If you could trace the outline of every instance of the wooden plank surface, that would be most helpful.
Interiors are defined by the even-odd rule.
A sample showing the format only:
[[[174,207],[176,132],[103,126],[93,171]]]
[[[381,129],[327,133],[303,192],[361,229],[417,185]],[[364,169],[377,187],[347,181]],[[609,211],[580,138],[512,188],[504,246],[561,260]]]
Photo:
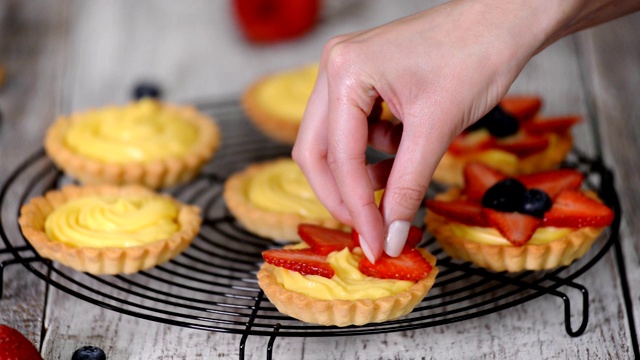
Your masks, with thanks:
[[[333,35],[380,24],[434,4],[420,1],[387,2],[382,1],[331,3],[326,16],[313,33],[302,39],[272,47],[254,46],[243,42],[235,29],[228,2],[116,1],[59,1],[46,4],[31,2],[8,2],[3,12],[1,56],[8,68],[15,69],[15,76],[0,93],[0,105],[7,118],[0,128],[0,179],[5,180],[6,174],[37,148],[45,128],[57,114],[128,101],[133,85],[142,78],[161,82],[168,100],[181,102],[235,97],[258,76],[318,59],[322,44]],[[342,338],[276,338],[273,352],[276,358],[296,359],[445,358],[479,359],[544,358],[631,358],[630,343],[614,258],[611,252],[577,281],[590,289],[590,317],[588,330],[579,338],[570,338],[564,330],[562,302],[557,297],[547,296],[495,314],[463,322],[415,331]],[[593,97],[602,132],[607,162],[615,169],[624,212],[622,233],[630,279],[640,279],[639,245],[633,241],[639,225],[634,222],[639,203],[636,178],[640,105],[637,100],[640,53],[640,17],[635,15],[560,41],[534,58],[514,85],[513,91],[540,93],[545,99],[546,114],[577,113],[587,116],[589,100]],[[44,283],[18,265],[10,267],[5,274],[5,295],[0,301],[0,321],[16,326],[41,346],[45,359],[68,359],[77,347],[88,344],[102,347],[112,359],[205,359],[238,357],[240,336],[187,329],[148,321],[106,310],[52,288],[45,289]],[[252,359],[265,358],[268,338],[249,337],[245,356]],[[593,153],[594,144],[588,126],[581,126],[575,131],[577,147]],[[589,84],[582,83],[579,56],[586,60]],[[637,291],[633,295],[638,320],[640,303]],[[579,303],[577,293],[567,290],[575,306]],[[16,216],[2,208],[4,217]],[[579,306],[571,312],[579,319]],[[17,24],[6,19],[21,19]]]

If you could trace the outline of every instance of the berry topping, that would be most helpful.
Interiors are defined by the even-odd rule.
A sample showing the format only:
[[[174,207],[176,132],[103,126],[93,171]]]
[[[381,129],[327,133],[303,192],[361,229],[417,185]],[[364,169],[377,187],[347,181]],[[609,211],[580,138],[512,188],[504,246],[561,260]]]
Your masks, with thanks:
[[[498,182],[487,190],[482,198],[482,207],[505,212],[510,212],[519,211],[522,207],[523,196],[527,189],[522,183],[514,178],[508,178]]]
[[[416,247],[422,240],[424,232],[421,228],[415,226],[411,226],[409,230],[407,239],[403,248],[403,252],[408,251]],[[360,246],[359,243],[359,235],[355,229],[352,229],[351,235],[351,239],[353,243],[354,243],[356,247]]]
[[[519,124],[517,119],[507,113],[498,105],[492,109],[486,114],[465,130],[465,132],[472,132],[485,127],[493,136],[500,138],[515,134],[519,129]]]
[[[463,172],[465,185],[465,193],[470,200],[481,200],[487,190],[488,189],[499,181],[505,178],[505,175],[484,164],[475,162],[476,163],[470,163],[466,165]]]
[[[552,205],[552,201],[550,197],[544,191],[537,189],[529,189],[524,193],[522,206],[521,213],[533,216],[539,218],[543,218],[545,212],[549,210]]]
[[[343,231],[310,224],[302,224],[298,226],[298,233],[303,241],[309,245],[315,254],[326,255],[334,251],[339,251],[347,247],[351,250],[359,245],[359,242],[353,240],[351,234]]]
[[[482,213],[482,207],[480,203],[476,201],[472,201],[463,199],[459,199],[451,201],[430,200],[432,199],[426,201],[426,207],[431,211],[450,220],[473,226],[487,226],[488,224]]]
[[[574,125],[580,122],[581,118],[577,116],[568,116],[564,117],[560,117],[548,118],[543,120],[537,121],[539,120],[528,122],[523,125],[524,130],[532,134],[538,135],[548,133],[555,133],[559,134],[563,133],[567,131]]]
[[[33,343],[17,330],[6,325],[0,325],[0,359],[14,359],[37,360],[43,360]]]
[[[316,22],[320,12],[321,4],[319,0],[292,1],[286,0],[234,0],[232,3],[235,16],[240,27],[247,39],[260,43],[266,43],[289,39],[299,36],[311,30]]]
[[[359,270],[365,275],[382,279],[389,279],[417,281],[428,276],[432,269],[431,265],[422,255],[418,249],[412,249],[402,253],[397,257],[391,257],[385,254],[373,264],[364,256],[359,263]]]
[[[544,226],[569,227],[573,227],[571,228],[590,226],[598,227],[610,225],[613,220],[614,215],[612,210],[605,205],[594,199],[590,198],[580,191],[565,190],[556,197],[550,210],[545,213],[543,221]]]
[[[304,275],[318,275],[327,278],[332,278],[335,272],[328,262],[326,256],[316,254],[311,249],[291,250],[286,249],[282,250],[278,249],[279,250],[267,250],[262,252],[262,256],[266,262],[275,266],[280,267],[297,272]]]
[[[571,169],[561,169],[528,175],[517,176],[518,181],[519,180],[529,189],[534,188],[542,190],[552,199],[563,190],[574,190],[580,188],[584,178],[583,174],[577,170]]]
[[[492,227],[496,228],[501,234],[515,246],[520,246],[526,244],[540,225],[541,220],[535,217],[515,212],[504,212],[486,208],[482,210]]]
[[[471,132],[469,133],[463,133],[457,136],[452,142],[449,149],[452,153],[459,155],[474,152],[490,149],[495,146],[495,139],[486,133],[476,132]]]
[[[542,106],[542,102],[540,98],[535,96],[509,96],[500,101],[500,106],[508,113],[514,116],[521,122],[525,122],[532,119],[538,112]]]
[[[532,135],[524,132],[520,132],[515,135],[507,138],[501,139],[496,143],[496,148],[504,151],[512,153],[519,157],[524,157],[543,151],[548,147],[549,141],[546,136]]]
[[[75,351],[72,356],[72,360],[106,360],[106,356],[103,350],[97,347],[93,346],[83,346]]]
[[[157,99],[161,98],[161,91],[158,85],[151,83],[147,82],[143,82],[136,85],[134,89],[133,94],[134,99],[139,100],[146,97]]]

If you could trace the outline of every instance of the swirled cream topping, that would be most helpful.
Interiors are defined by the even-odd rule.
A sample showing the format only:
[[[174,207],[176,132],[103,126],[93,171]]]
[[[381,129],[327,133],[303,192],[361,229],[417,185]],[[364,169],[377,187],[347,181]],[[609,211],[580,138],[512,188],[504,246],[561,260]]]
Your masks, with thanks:
[[[331,219],[332,217],[326,208],[320,203],[299,167],[290,158],[272,163],[267,166],[263,167],[261,171],[253,176],[247,185],[246,192],[247,197],[251,203],[260,208],[271,211],[283,213],[293,213],[309,219]]]
[[[307,66],[276,74],[264,80],[256,91],[256,99],[262,108],[266,111],[280,118],[294,122],[300,122],[303,116],[308,101],[311,95],[318,73],[318,64],[313,64]]]
[[[72,121],[64,138],[65,145],[72,151],[78,154],[107,163],[147,162],[165,158],[183,156],[189,152],[198,139],[198,128],[175,112],[169,111],[156,101],[149,99],[143,99],[137,102],[121,107],[110,107],[86,113]]]
[[[512,246],[512,243],[502,236],[497,229],[485,227],[472,226],[451,222],[449,224],[450,228],[455,235],[477,243],[493,245],[497,245]],[[542,245],[565,237],[574,230],[570,228],[546,227],[539,227],[534,233],[531,238],[527,243],[531,245]]]
[[[54,210],[47,218],[45,222],[45,231],[49,239],[77,247],[99,248],[112,247],[129,247],[143,245],[168,238],[180,229],[178,222],[179,207],[169,199],[159,196],[89,196],[70,200]]]
[[[330,279],[315,275],[305,275],[282,268],[276,267],[273,272],[278,283],[288,290],[300,293],[313,298],[323,300],[343,300],[376,299],[396,294],[405,291],[415,283],[411,281],[373,278],[362,274],[358,269],[358,265],[361,255],[352,253],[346,248],[338,252],[334,252],[328,255],[328,261],[336,274]]]

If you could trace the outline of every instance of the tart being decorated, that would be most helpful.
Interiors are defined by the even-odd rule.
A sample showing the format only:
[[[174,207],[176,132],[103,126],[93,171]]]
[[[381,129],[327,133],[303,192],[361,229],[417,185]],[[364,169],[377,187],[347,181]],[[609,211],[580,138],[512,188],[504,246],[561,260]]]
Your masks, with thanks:
[[[463,187],[463,169],[468,162],[481,162],[511,176],[550,170],[557,168],[565,158],[573,144],[571,128],[582,120],[577,116],[566,116],[543,118],[537,115],[542,105],[540,98],[522,96],[518,97],[506,97],[491,111],[456,137],[443,157],[432,178],[436,181]]]
[[[228,208],[240,223],[250,231],[258,235],[275,240],[286,241],[300,241],[297,231],[298,225],[302,223],[310,223],[338,229],[347,227],[333,217],[317,198],[303,173],[291,158],[281,158],[273,160],[251,165],[244,170],[233,175],[225,182],[224,197]]]
[[[466,185],[464,189],[455,187],[425,202],[428,210],[425,220],[427,227],[442,247],[451,257],[465,260],[495,271],[515,271],[548,269],[568,265],[585,254],[603,230],[613,222],[614,212],[601,202],[595,193],[581,190],[583,176],[578,170],[564,169],[511,177],[479,163],[470,163],[465,167],[464,176]]]
[[[425,250],[415,248],[422,238],[422,231],[415,227],[411,229],[409,238],[401,255],[395,258],[384,255],[374,265],[367,260],[359,246],[357,232],[347,233],[339,230],[324,228],[316,225],[302,224],[299,228],[300,236],[305,242],[294,246],[276,250],[266,250],[262,254],[265,261],[257,274],[260,287],[279,311],[300,320],[314,324],[345,326],[387,321],[408,314],[424,297],[434,283],[438,270],[435,266],[436,258]]]
[[[286,144],[294,144],[304,112],[316,81],[319,65],[314,63],[305,66],[268,75],[255,82],[243,93],[242,104],[249,118],[264,134],[277,141]],[[383,119],[391,119],[392,115],[386,104],[381,104],[379,117]]]
[[[220,140],[219,129],[212,119],[190,107],[169,105],[149,98],[145,98],[121,107],[109,107],[61,117],[49,128],[44,141],[45,149],[55,164],[69,175],[86,184],[139,184],[154,188],[166,187],[187,181],[195,176],[203,164],[211,158],[219,146]]]
[[[25,237],[42,257],[57,261],[76,270],[96,274],[107,274],[132,273],[149,268],[167,261],[178,255],[188,246],[199,231],[201,220],[198,208],[180,203],[167,195],[160,195],[142,186],[132,185],[120,187],[112,185],[97,185],[81,187],[69,185],[60,190],[47,192],[44,196],[34,198],[21,208],[19,223]]]

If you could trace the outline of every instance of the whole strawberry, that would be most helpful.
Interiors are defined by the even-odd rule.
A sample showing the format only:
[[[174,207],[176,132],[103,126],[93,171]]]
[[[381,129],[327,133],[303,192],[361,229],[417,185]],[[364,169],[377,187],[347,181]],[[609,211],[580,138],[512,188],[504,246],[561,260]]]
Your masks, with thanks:
[[[0,360],[42,360],[42,358],[34,345],[23,335],[17,330],[5,325],[0,324]]]

